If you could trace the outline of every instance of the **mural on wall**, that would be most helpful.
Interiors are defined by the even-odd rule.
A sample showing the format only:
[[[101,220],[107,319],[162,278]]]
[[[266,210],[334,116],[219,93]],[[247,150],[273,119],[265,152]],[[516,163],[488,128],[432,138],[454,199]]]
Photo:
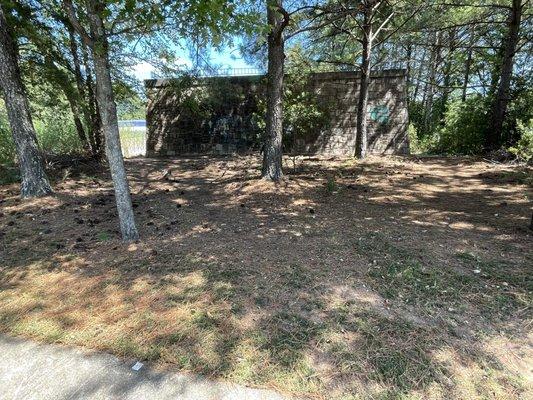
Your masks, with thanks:
[[[388,123],[389,119],[389,110],[387,106],[385,105],[377,105],[373,107],[372,107],[369,114],[371,120],[379,123],[384,124]]]
[[[147,115],[147,156],[168,156],[190,153],[210,153],[221,154],[259,150],[264,127],[265,103],[265,78],[260,76],[248,77],[188,78],[169,80],[150,80],[145,82],[148,100]],[[304,85],[289,90],[294,96],[286,96],[284,127],[284,149],[286,153],[326,154],[344,156],[352,156],[355,148],[355,139],[359,76],[357,72],[327,72],[312,74]],[[369,153],[406,154],[409,150],[407,131],[408,118],[405,97],[405,72],[401,70],[385,71],[372,77],[369,94]]]

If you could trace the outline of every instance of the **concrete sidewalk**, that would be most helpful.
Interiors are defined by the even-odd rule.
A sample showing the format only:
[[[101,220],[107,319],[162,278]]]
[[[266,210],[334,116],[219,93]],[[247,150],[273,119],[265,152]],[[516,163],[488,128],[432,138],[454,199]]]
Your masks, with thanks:
[[[92,399],[187,400],[289,400],[272,391],[253,389],[231,384],[213,381],[198,376],[186,374],[156,372],[144,366],[137,372],[132,370],[132,366],[109,354],[91,352],[86,350],[46,344],[39,344],[29,341],[0,335],[0,400],[43,400]]]

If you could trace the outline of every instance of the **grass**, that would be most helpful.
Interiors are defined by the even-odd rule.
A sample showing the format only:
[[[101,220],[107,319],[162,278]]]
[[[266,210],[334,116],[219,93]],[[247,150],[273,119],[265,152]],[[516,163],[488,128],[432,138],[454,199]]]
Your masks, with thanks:
[[[424,391],[434,385],[442,385],[451,374],[444,363],[436,361],[431,354],[449,343],[441,333],[429,327],[420,327],[367,310],[354,302],[346,301],[332,308],[329,302],[310,298],[293,310],[288,309],[257,319],[257,323],[245,328],[240,321],[245,307],[237,307],[239,290],[231,282],[234,272],[216,264],[203,264],[198,260],[180,265],[176,273],[170,273],[157,282],[139,278],[127,284],[119,277],[108,274],[91,279],[66,270],[64,265],[50,269],[54,261],[42,263],[27,274],[22,282],[8,276],[18,273],[4,274],[3,285],[12,280],[22,285],[2,290],[0,297],[0,325],[4,332],[31,337],[48,342],[61,342],[93,347],[111,351],[120,356],[152,361],[210,375],[220,375],[237,382],[280,387],[298,393],[328,392],[328,379],[324,378],[311,354],[324,358],[333,377],[346,385],[344,391],[355,392],[366,386],[376,386],[374,394],[380,398],[401,398],[414,391]],[[420,264],[397,260],[386,267],[374,267],[369,272],[372,282],[377,281],[376,289],[387,298],[430,307],[438,307],[459,299],[458,277],[424,270]],[[309,286],[309,279],[302,267],[287,265],[280,276],[287,290],[300,290]],[[496,376],[490,381],[501,379],[501,373],[494,369]],[[196,265],[202,269],[189,272]],[[310,317],[321,314],[320,319]]]
[[[146,132],[142,131],[137,131],[127,127],[121,127],[120,130],[120,137],[121,145],[124,157],[128,158],[145,154],[146,148]]]
[[[456,212],[448,200],[440,205],[434,196],[425,204],[427,191],[408,175],[401,184],[390,190],[382,169],[368,164],[353,184],[338,174],[336,186],[344,188],[331,197],[320,178],[314,185],[314,172],[299,171],[306,179],[291,176],[295,188],[252,186],[263,182],[237,180],[227,159],[213,166],[202,160],[188,163],[186,172],[175,167],[179,182],[162,182],[152,159],[133,164],[144,171],[130,179],[143,242],[123,246],[117,237],[112,202],[92,206],[106,188],[95,182],[99,177],[66,179],[56,197],[25,203],[6,193],[5,209],[0,226],[2,259],[0,263],[0,332],[103,350],[122,356],[149,361],[162,368],[190,371],[249,385],[270,387],[307,398],[344,400],[365,399],[520,399],[529,395],[526,375],[506,359],[509,347],[528,354],[524,333],[531,302],[530,252],[516,250],[528,240],[504,225],[508,219],[492,220],[493,209],[487,206],[487,219],[501,230],[493,234],[485,220],[469,220],[478,230],[451,231],[448,215]],[[225,169],[227,182],[213,183],[211,167],[218,174]],[[480,210],[479,192],[464,198]],[[102,221],[94,226],[75,224],[76,218]],[[404,189],[408,194],[389,203],[379,200],[397,196]],[[454,187],[450,181],[442,180],[448,197]],[[515,240],[498,241],[503,231]],[[347,165],[343,175],[354,176]],[[291,232],[306,232],[298,237]],[[40,235],[45,228],[52,232]]]
[[[386,298],[406,304],[423,304],[427,312],[436,312],[444,308],[455,311],[465,310],[465,300],[476,303],[487,317],[496,317],[505,312],[510,312],[530,307],[532,303],[532,294],[533,288],[531,276],[526,269],[517,267],[507,262],[492,260],[486,260],[467,252],[458,252],[455,257],[463,264],[461,269],[440,265],[434,262],[422,261],[423,257],[420,253],[403,249],[378,233],[372,233],[357,240],[356,246],[360,254],[372,254],[373,262],[368,273],[373,283],[373,288]]]

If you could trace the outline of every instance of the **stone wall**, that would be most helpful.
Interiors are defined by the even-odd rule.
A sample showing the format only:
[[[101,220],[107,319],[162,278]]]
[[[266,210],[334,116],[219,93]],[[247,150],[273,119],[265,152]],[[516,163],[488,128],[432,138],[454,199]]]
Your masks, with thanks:
[[[260,146],[264,115],[265,77],[218,77],[197,79],[187,78],[176,80],[149,80],[145,82],[148,100],[147,113],[147,156],[168,156],[191,153],[216,153],[221,154],[246,151]],[[327,72],[313,74],[306,86],[320,109],[327,113],[328,122],[316,131],[295,137],[289,144],[285,144],[285,152],[345,156],[354,155],[359,77],[356,72]],[[408,119],[406,101],[406,79],[404,70],[382,71],[371,78],[369,92],[368,115],[368,136],[369,152],[375,154],[405,154],[409,152],[407,133]]]

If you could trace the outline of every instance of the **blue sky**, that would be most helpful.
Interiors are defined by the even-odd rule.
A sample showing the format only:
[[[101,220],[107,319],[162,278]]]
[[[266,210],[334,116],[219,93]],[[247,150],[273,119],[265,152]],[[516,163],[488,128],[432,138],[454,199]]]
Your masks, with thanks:
[[[212,65],[220,66],[222,68],[232,68],[236,69],[245,68],[254,68],[254,66],[247,63],[241,56],[238,46],[234,45],[235,46],[226,46],[219,50],[213,49],[210,53],[208,62]],[[144,61],[137,64],[133,67],[133,74],[138,80],[150,79],[153,77],[152,73],[156,72],[156,68],[148,62]],[[177,64],[186,67],[190,68],[192,64],[188,51],[184,49],[176,48],[176,54],[178,58]]]

